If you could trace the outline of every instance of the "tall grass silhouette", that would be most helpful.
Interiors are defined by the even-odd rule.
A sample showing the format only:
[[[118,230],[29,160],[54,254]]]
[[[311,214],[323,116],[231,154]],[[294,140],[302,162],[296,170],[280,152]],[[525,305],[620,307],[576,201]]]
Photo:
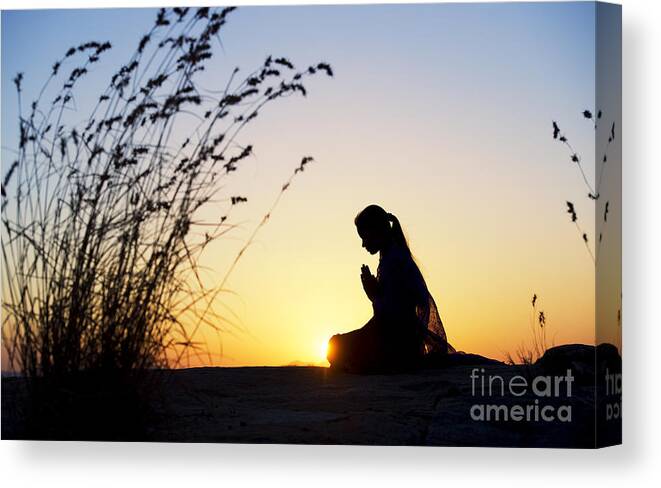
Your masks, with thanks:
[[[257,69],[244,75],[235,67],[220,92],[204,91],[195,80],[213,58],[213,44],[220,43],[220,34],[234,8],[162,8],[127,63],[118,68],[80,125],[67,122],[70,111],[83,112],[75,96],[88,72],[113,46],[108,42],[89,42],[70,48],[55,64],[39,95],[26,106],[22,73],[14,78],[19,107],[17,156],[2,179],[3,343],[11,365],[30,379],[57,381],[83,371],[136,371],[176,366],[189,351],[202,347],[202,329],[218,331],[224,317],[215,310],[214,301],[225,289],[226,278],[218,287],[207,288],[201,281],[198,259],[208,244],[230,232],[232,209],[248,201],[244,196],[232,194],[229,178],[253,152],[252,144],[241,145],[236,137],[270,102],[293,95],[306,95],[305,79],[317,74],[334,75],[329,64],[323,62],[298,70],[288,58],[269,56]],[[202,220],[199,211],[212,205],[222,211],[214,221]],[[292,177],[313,159],[307,155],[293,171]],[[291,178],[282,188],[271,212],[291,182]],[[267,215],[255,232],[269,219]]]
[[[603,179],[608,160],[608,151],[616,135],[614,122],[607,126],[608,134],[606,146],[603,150],[603,155],[597,166],[594,187],[589,181],[584,170],[581,157],[576,151],[566,136],[561,130],[557,122],[552,120],[553,139],[564,145],[568,150],[570,159],[578,168],[587,192],[587,198],[599,205],[601,198],[600,190],[602,186]],[[587,232],[581,227],[573,201],[566,201],[566,207],[567,211],[581,238],[584,243],[592,261],[596,264],[598,257],[599,248],[603,239],[603,232],[600,232],[596,238],[596,246],[593,253],[589,243],[591,239],[595,240],[595,237],[590,238]],[[595,132],[602,126],[601,122],[602,118],[602,110],[598,110],[595,116],[592,111],[586,109],[582,113],[583,118],[589,120],[593,125]],[[610,202],[607,201],[603,204],[602,211],[604,225],[607,222]]]
[[[601,200],[600,190],[602,186],[605,169],[608,161],[608,151],[616,136],[614,121],[608,128],[609,132],[606,145],[598,167],[594,185],[589,181],[582,163],[582,159],[560,127],[555,119],[552,123],[552,136],[554,140],[560,143],[567,149],[569,160],[577,167],[586,191],[587,198],[597,205]],[[514,354],[506,353],[506,359],[509,364],[517,364],[530,365],[543,356],[544,352],[554,345],[547,340],[547,333],[546,316],[544,311],[537,311],[538,295],[533,293],[532,302],[532,317],[530,321],[531,342],[529,346],[521,345]],[[603,239],[603,230],[598,235],[594,252],[590,246],[591,238],[586,230],[580,225],[577,211],[574,202],[566,200],[566,211],[575,227],[592,261],[596,265],[599,253],[599,248]],[[602,126],[602,111],[598,110],[595,116],[592,111],[585,109],[581,114],[583,118],[590,121],[593,125],[595,132]],[[610,202],[606,201],[603,205],[602,212],[604,225],[607,222]]]
[[[602,203],[601,192],[605,171],[607,167],[609,150],[616,137],[616,126],[615,121],[604,125],[602,109],[597,110],[596,115],[590,110],[586,109],[582,113],[583,118],[593,123],[595,133],[601,129],[606,131],[605,146],[602,151],[595,170],[595,185],[593,189],[586,177],[581,163],[581,159],[560,129],[556,121],[552,121],[553,131],[553,139],[558,141],[568,148],[572,162],[576,163],[580,170],[588,192],[587,197],[598,207],[595,209],[597,217],[602,219],[601,228],[593,238],[595,245],[594,252],[590,249],[588,235],[578,223],[578,218],[574,204],[570,201],[566,202],[567,210],[583,241],[593,263],[597,265],[599,260],[600,250],[608,220],[608,216],[611,209],[609,200]],[[621,326],[621,310],[618,308],[616,322],[619,329]]]

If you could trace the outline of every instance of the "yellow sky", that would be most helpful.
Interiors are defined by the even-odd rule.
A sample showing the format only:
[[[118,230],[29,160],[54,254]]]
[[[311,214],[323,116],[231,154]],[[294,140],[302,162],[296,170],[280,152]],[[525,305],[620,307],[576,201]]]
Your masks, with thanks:
[[[324,345],[331,335],[361,327],[372,312],[359,280],[361,263],[376,271],[377,259],[362,250],[352,220],[364,206],[375,202],[398,216],[440,311],[450,341],[457,349],[502,359],[530,341],[530,300],[535,292],[546,315],[549,340],[556,344],[595,342],[595,268],[564,207],[567,200],[575,202],[581,225],[594,240],[595,212],[575,164],[551,136],[551,120],[557,120],[581,156],[589,179],[594,180],[594,130],[580,113],[595,103],[594,3],[525,4],[340,7],[249,8],[240,10],[225,29],[222,54],[201,76],[200,85],[211,90],[223,86],[234,66],[257,67],[268,54],[287,55],[299,66],[324,60],[332,64],[336,76],[309,80],[307,98],[291,97],[266,108],[238,140],[256,150],[227,181],[223,196],[246,195],[249,200],[232,214],[237,230],[209,246],[201,262],[207,286],[215,286],[303,155],[314,155],[316,162],[295,180],[273,217],[238,265],[216,307],[236,318],[241,330],[224,323],[220,338],[208,331],[204,339],[215,353],[222,339],[222,357],[214,357],[213,365],[280,365],[298,361],[316,363],[324,360]],[[26,46],[3,54],[3,78],[22,70],[30,71],[32,55],[52,58],[66,48],[65,22],[54,22],[48,16],[97,15],[90,11],[44,13],[44,44],[33,52],[21,40],[20,15],[3,23],[3,44]],[[124,39],[112,39],[117,51],[133,49],[143,26],[134,15]],[[92,30],[99,22],[112,32],[125,13],[99,13],[95,22],[80,22]],[[612,306],[600,312],[609,331],[617,331],[614,318],[619,299],[606,299]],[[616,284],[604,291],[606,297],[617,295],[620,274],[608,272],[606,281]],[[201,216],[213,221],[226,211],[220,203],[205,210]],[[605,119],[618,120],[620,107],[603,105]],[[618,240],[607,252],[615,259],[622,248]],[[621,211],[616,201],[610,211],[616,223]],[[617,192],[619,180],[614,174],[611,191]],[[26,15],[23,22],[40,21]],[[3,117],[13,120],[3,107]]]
[[[457,349],[499,358],[530,341],[530,301],[534,292],[539,296],[539,306],[547,314],[549,339],[556,343],[594,343],[594,267],[574,227],[564,213],[563,197],[546,198],[516,172],[518,164],[457,139],[445,145],[410,150],[414,143],[403,138],[391,141],[379,138],[366,149],[366,137],[345,135],[341,146],[317,152],[318,161],[296,180],[272,219],[243,258],[228,284],[236,296],[224,295],[225,302],[239,317],[247,332],[222,336],[224,357],[220,364],[283,365],[296,360],[315,363],[323,360],[323,346],[332,334],[361,327],[369,318],[372,311],[359,282],[360,265],[366,263],[375,272],[379,260],[362,249],[352,221],[356,213],[368,203],[379,203],[399,217],[414,253],[440,309],[450,341]],[[227,260],[241,244],[288,175],[287,160],[296,161],[296,147],[269,136],[261,136],[257,159],[251,161],[237,184],[250,186],[245,224],[236,233],[237,241],[217,241],[203,260],[219,274],[209,274],[209,285],[226,269]],[[580,193],[573,167],[561,164],[544,176],[544,168],[526,170],[526,179],[557,178]],[[555,148],[543,127],[539,128],[552,153]],[[303,117],[296,129],[300,134],[310,122]]]

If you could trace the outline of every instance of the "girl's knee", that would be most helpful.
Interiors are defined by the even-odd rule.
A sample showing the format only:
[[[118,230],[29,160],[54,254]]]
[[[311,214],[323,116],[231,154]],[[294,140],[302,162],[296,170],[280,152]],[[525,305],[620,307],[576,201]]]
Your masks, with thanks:
[[[337,335],[332,336],[328,342],[327,351],[327,359],[329,363],[333,363],[337,356],[338,344],[340,334],[335,334]]]

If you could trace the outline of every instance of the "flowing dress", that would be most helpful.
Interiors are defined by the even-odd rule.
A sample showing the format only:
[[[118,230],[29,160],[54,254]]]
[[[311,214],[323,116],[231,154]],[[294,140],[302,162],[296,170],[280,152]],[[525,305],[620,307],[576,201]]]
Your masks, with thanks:
[[[356,373],[405,371],[417,368],[426,356],[444,356],[453,351],[448,342],[438,310],[419,269],[408,250],[400,246],[394,244],[381,252],[377,274],[377,291],[372,301],[373,309],[373,317],[362,328],[343,334],[338,334],[332,337],[329,343],[328,358],[331,368]]]

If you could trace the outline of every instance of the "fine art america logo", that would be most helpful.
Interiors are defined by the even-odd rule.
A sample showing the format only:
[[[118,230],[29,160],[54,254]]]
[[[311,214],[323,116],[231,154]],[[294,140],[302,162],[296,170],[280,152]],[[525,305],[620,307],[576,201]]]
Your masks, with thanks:
[[[605,377],[606,388],[605,392],[607,401],[606,408],[606,420],[617,420],[621,418],[621,406],[622,384],[622,377],[621,373],[611,373],[607,367]]]
[[[500,375],[486,374],[484,368],[474,368],[471,372],[471,377],[472,396],[496,400],[496,398],[503,400],[509,396],[522,401],[518,403],[497,403],[488,401],[484,403],[477,403],[471,406],[470,414],[473,421],[500,421],[551,422],[555,421],[566,422],[572,422],[572,406],[568,404],[555,405],[550,404],[549,400],[563,398],[570,399],[572,395],[572,385],[575,379],[569,368],[564,376],[538,376],[529,380],[522,376],[517,375],[507,379]]]

